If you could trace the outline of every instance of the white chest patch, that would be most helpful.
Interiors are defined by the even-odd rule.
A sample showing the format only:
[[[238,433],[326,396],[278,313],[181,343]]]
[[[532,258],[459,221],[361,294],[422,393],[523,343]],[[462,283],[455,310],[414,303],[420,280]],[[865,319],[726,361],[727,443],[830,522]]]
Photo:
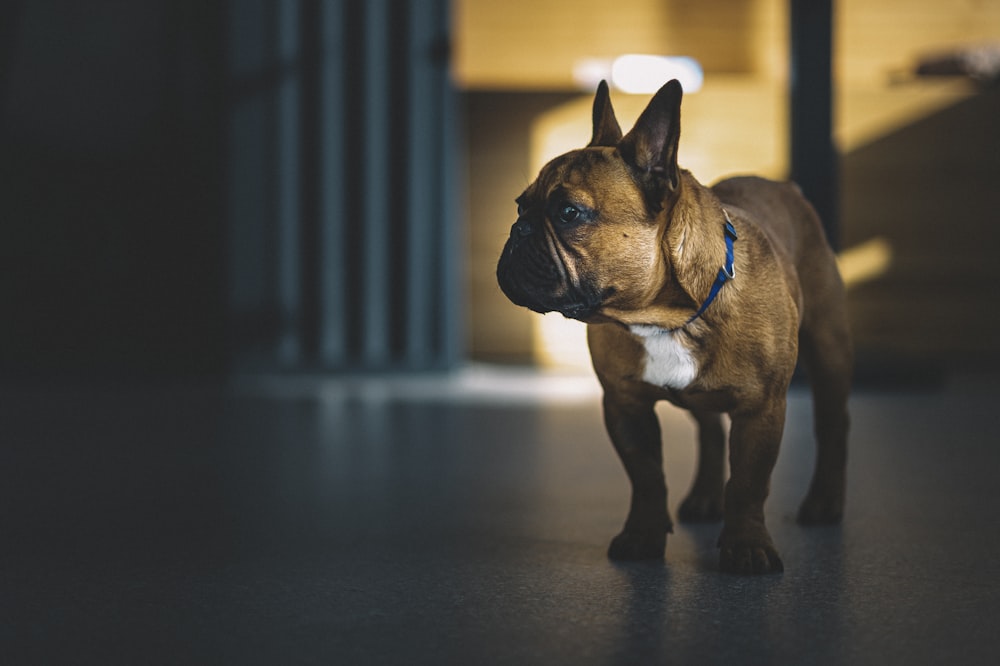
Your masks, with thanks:
[[[691,352],[681,341],[679,336],[669,330],[649,325],[634,325],[629,327],[633,334],[639,337],[646,351],[645,367],[642,378],[647,383],[676,390],[684,389],[696,378],[698,370],[697,363]]]

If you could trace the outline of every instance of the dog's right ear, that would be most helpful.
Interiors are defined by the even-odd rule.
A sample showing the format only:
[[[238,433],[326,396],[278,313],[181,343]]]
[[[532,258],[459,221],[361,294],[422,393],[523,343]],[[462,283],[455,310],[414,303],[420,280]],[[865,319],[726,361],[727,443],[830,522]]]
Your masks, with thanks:
[[[615,147],[623,136],[622,131],[616,117],[610,100],[609,87],[606,81],[602,80],[599,85],[595,96],[593,108],[593,131],[591,140],[587,147]]]
[[[677,163],[677,151],[680,132],[680,109],[683,93],[681,85],[677,80],[671,80],[656,93],[640,116],[632,130],[623,139],[618,147],[624,160],[636,171],[645,189],[650,204],[657,208],[662,202],[664,196],[677,190],[680,184],[680,170]]]

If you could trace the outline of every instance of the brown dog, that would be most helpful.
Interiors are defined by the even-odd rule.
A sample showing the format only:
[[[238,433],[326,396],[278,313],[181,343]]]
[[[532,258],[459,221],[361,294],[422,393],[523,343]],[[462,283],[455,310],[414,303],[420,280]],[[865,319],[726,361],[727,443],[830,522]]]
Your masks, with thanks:
[[[497,266],[498,283],[511,301],[539,312],[555,311],[587,323],[592,362],[604,390],[603,406],[607,429],[633,486],[631,508],[623,530],[612,542],[608,554],[613,559],[662,558],[671,522],[667,511],[659,426],[653,404],[664,399],[691,411],[699,427],[699,462],[692,489],[678,510],[682,522],[725,520],[719,541],[721,569],[738,573],[780,572],[784,567],[766,528],[763,509],[784,426],[787,390],[800,354],[812,382],[818,455],[810,490],[798,514],[802,524],[839,522],[844,505],[848,397],[852,360],[843,286],[816,214],[796,185],[749,177],[728,179],[708,189],[677,165],[681,85],[671,80],[653,98],[629,134],[623,137],[603,81],[595,96],[591,144],[553,159],[517,200],[518,216]],[[724,432],[721,412],[731,415],[729,443],[730,480],[724,484]]]

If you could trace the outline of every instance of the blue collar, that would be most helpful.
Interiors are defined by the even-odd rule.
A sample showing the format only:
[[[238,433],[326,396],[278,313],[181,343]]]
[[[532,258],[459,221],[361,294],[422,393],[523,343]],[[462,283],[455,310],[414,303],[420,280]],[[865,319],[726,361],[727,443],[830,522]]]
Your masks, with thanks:
[[[712,286],[708,296],[697,311],[684,325],[685,327],[700,317],[714,300],[725,283],[729,280],[735,278],[734,252],[734,242],[738,237],[727,211],[723,210],[726,220],[724,227],[724,232],[726,247],[726,261],[724,266],[720,269],[715,281]]]

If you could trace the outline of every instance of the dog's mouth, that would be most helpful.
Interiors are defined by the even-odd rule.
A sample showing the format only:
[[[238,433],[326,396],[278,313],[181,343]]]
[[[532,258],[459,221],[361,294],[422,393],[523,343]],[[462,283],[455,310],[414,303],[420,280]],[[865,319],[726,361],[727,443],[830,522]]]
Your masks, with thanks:
[[[607,295],[599,296],[596,295],[585,300],[565,304],[553,309],[569,319],[572,319],[587,323],[591,321],[597,316],[601,309]]]
[[[510,259],[506,252],[499,262],[497,271],[498,283],[503,292],[512,303],[542,314],[557,312],[567,318],[587,322],[597,315],[608,295],[590,289],[583,283],[555,279],[551,273],[533,270],[521,263]]]
[[[533,228],[520,219],[512,228],[511,235],[503,250],[497,266],[497,279],[502,291],[513,303],[540,313],[558,312],[567,318],[586,322],[597,314],[607,295],[594,286],[594,281],[581,271],[573,250],[564,244],[555,231],[545,224]]]
[[[594,312],[597,309],[584,303],[576,303],[566,306],[564,306],[557,311],[565,317],[571,319],[584,320],[590,317]]]
[[[584,321],[595,314],[600,306],[600,302],[595,299],[584,298],[574,293],[576,289],[554,288],[543,286],[533,286],[531,282],[516,278],[511,272],[506,272],[505,276],[499,276],[498,281],[502,291],[512,303],[542,314],[557,312],[568,318]],[[499,271],[500,275],[505,275]]]
[[[524,303],[517,303],[537,312],[544,314],[551,312],[557,312],[566,318],[580,321],[585,323],[591,320],[599,311],[602,304],[598,301],[573,301],[569,302],[552,302],[547,304],[539,303],[530,304]]]

